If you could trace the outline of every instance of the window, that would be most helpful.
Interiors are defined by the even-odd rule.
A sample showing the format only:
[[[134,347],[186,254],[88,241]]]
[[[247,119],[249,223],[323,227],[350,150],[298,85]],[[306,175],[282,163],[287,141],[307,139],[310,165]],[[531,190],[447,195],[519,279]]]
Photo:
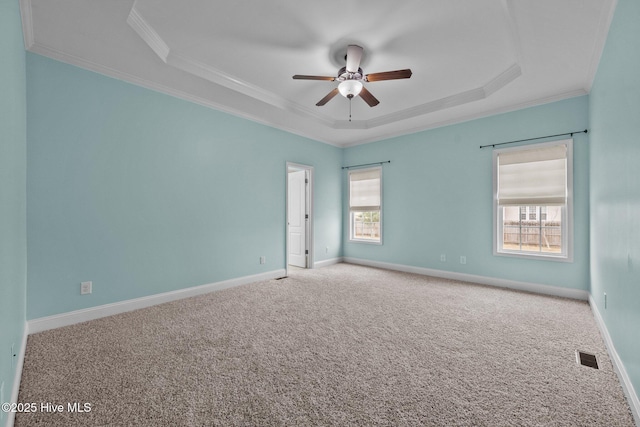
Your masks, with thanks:
[[[381,244],[381,239],[382,225],[381,218],[381,181],[382,169],[378,167],[376,168],[362,169],[349,171],[349,224],[350,240],[354,241],[376,243]]]
[[[494,254],[530,257],[545,257],[571,261],[572,226],[572,140],[563,140],[494,151]]]

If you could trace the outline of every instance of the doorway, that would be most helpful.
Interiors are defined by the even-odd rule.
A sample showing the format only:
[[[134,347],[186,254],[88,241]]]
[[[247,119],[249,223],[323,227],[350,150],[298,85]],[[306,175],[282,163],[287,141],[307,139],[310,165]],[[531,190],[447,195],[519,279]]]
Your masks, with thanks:
[[[313,167],[294,163],[286,162],[286,236],[285,243],[287,276],[291,268],[313,268],[313,246],[312,242],[313,236],[313,211],[312,207]]]

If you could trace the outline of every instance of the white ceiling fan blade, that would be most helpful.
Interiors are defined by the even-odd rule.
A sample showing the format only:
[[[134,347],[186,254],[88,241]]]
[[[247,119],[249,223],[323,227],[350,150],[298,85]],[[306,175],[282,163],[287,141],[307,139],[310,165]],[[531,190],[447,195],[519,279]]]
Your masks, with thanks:
[[[346,71],[354,73],[358,72],[363,52],[363,48],[357,45],[348,45],[347,51],[346,66]]]

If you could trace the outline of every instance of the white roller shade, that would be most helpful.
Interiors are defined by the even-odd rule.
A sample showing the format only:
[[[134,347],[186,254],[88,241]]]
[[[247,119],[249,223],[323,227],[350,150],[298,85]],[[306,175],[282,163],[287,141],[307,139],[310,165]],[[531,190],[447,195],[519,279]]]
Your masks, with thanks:
[[[350,186],[349,190],[350,206],[351,210],[367,211],[380,209],[381,199],[381,169],[354,170],[349,172],[349,182]]]
[[[560,144],[543,147],[498,153],[498,205],[529,205],[533,206],[558,205],[566,203],[567,195],[567,144]]]

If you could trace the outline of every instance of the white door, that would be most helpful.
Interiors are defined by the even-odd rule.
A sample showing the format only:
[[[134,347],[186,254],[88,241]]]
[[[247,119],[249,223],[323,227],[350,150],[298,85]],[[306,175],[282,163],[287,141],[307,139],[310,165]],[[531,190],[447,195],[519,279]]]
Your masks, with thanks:
[[[288,173],[288,207],[289,229],[288,243],[289,253],[289,264],[298,267],[306,268],[306,224],[305,215],[306,195],[305,170]]]

